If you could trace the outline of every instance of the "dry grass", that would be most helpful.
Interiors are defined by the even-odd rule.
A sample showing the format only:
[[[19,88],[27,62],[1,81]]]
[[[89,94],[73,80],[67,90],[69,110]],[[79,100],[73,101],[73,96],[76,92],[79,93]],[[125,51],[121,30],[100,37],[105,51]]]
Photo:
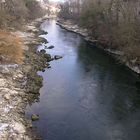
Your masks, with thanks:
[[[20,37],[14,35],[7,31],[1,30],[0,31],[0,63],[3,64],[8,64],[6,63],[10,64],[17,63],[17,64],[22,63],[23,57],[23,51],[22,47],[21,47],[23,43],[21,38],[18,38]]]

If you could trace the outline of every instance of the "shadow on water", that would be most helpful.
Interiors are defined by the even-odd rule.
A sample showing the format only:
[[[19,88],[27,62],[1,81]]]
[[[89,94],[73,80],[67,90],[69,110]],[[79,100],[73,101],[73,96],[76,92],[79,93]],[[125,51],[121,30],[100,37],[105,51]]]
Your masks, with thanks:
[[[136,86],[137,77],[129,70],[125,67],[121,65],[101,50],[97,49],[94,45],[91,45],[87,43],[78,35],[66,31],[57,26],[53,20],[51,20],[43,23],[41,27],[45,30],[47,30],[49,34],[43,36],[49,40],[49,45],[53,45],[56,47],[52,50],[46,50],[53,55],[57,54],[65,56],[60,60],[51,62],[52,69],[47,69],[44,73],[40,72],[44,79],[43,86],[40,91],[40,102],[35,103],[27,107],[26,113],[29,118],[32,113],[36,113],[40,115],[40,121],[34,122],[34,126],[36,126],[41,134],[45,140],[138,140],[140,136],[140,90]]]

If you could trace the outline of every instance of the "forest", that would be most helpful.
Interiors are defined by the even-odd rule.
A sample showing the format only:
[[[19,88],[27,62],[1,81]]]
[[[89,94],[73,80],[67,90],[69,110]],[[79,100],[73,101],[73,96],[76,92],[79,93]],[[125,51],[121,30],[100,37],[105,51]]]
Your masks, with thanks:
[[[81,26],[88,29],[90,35],[94,36],[94,38],[102,42],[105,46],[115,50],[119,50],[123,52],[124,53],[123,57],[123,61],[128,61],[132,60],[135,64],[139,65],[140,63],[140,10],[140,1],[138,0],[68,0],[63,4],[61,5],[61,9],[62,9],[59,15],[62,18],[66,19],[70,19],[72,20],[80,26]]]
[[[15,26],[17,29],[18,25],[20,28],[22,23],[23,24],[26,21],[37,18],[38,17],[42,16],[43,12],[43,11],[40,6],[38,2],[34,0],[1,0],[0,3],[0,27],[3,28],[1,27]]]

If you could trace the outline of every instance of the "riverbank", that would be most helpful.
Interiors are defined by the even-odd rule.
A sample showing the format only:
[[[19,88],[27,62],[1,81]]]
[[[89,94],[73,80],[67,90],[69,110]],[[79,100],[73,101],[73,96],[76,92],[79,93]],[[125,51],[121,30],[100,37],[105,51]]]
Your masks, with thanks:
[[[46,18],[47,17],[43,18],[37,19],[36,20],[29,24],[25,26],[24,25],[24,30],[20,31],[20,30],[16,31],[16,30],[9,32],[15,36],[19,36],[23,41],[22,48],[24,52],[23,60],[22,64],[1,64],[0,67],[0,92],[1,90],[0,99],[0,115],[1,113],[0,120],[0,139],[3,140],[11,139],[16,140],[28,140],[35,139],[39,138],[36,135],[32,134],[32,121],[25,118],[25,111],[27,104],[34,102],[38,97],[39,95],[39,89],[41,88],[43,79],[41,79],[43,78],[36,73],[39,71],[44,71],[45,68],[49,67],[49,63],[47,62],[51,61],[51,56],[48,54],[43,50],[39,52],[38,53],[37,48],[36,46],[46,41],[45,39],[38,37],[38,36],[43,32],[38,29],[40,25]]]
[[[123,52],[119,50],[115,50],[108,47],[107,48],[107,44],[102,40],[96,40],[95,41],[94,36],[89,35],[88,30],[81,27],[80,27],[71,20],[65,20],[62,19],[58,20],[57,24],[63,28],[69,31],[71,31],[80,35],[87,41],[91,43],[93,43],[98,47],[101,49],[102,49],[107,53],[114,56],[118,61],[126,66],[133,71],[138,74],[140,74],[140,65],[139,61],[136,60],[138,60],[137,57],[133,59],[129,59],[129,60],[124,56],[124,52]]]

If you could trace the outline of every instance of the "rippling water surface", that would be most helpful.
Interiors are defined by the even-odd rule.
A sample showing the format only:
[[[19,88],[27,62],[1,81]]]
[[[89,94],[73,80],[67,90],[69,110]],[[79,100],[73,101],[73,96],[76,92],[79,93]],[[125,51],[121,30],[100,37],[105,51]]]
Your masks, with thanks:
[[[62,57],[64,58],[50,63],[52,67],[51,69],[47,69],[44,73],[40,72],[39,74],[43,76],[44,80],[43,82],[43,86],[40,91],[40,100],[32,105],[27,107],[27,111],[26,113],[28,117],[33,113],[39,114],[40,120],[33,123],[37,127],[39,132],[45,140],[140,140],[140,92],[135,85],[136,79],[132,72],[123,66],[120,65],[109,56],[102,51],[98,49],[93,45],[86,43],[80,36],[73,33],[68,32],[56,25],[56,20],[50,20],[44,22],[41,27],[48,31],[48,35],[43,35],[49,42],[48,46],[53,44],[55,48],[51,50],[47,50],[52,56],[56,54],[64,56]]]

